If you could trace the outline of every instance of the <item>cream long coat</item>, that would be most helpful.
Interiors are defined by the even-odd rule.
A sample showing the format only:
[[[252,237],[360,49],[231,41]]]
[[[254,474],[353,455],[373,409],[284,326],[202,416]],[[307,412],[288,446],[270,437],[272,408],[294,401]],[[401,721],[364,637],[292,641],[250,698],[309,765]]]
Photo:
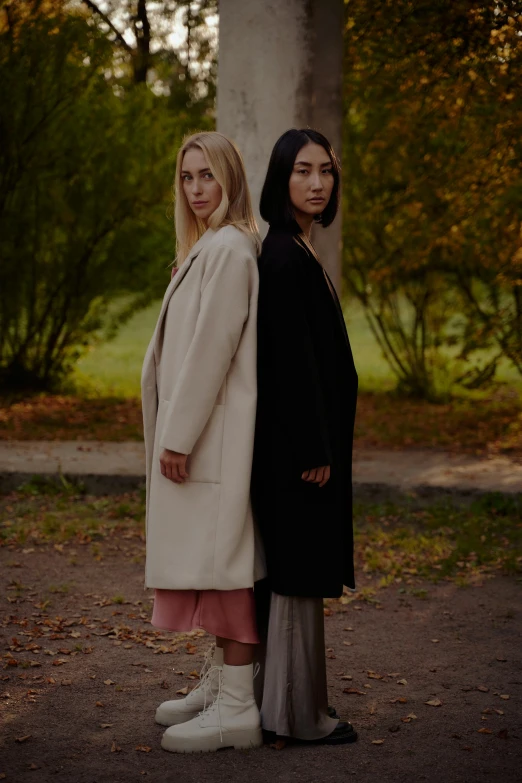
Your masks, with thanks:
[[[258,273],[254,241],[232,225],[215,231],[208,229],[193,248],[168,286],[154,334],[145,356],[142,374],[142,399],[146,456],[147,494],[146,534],[147,545],[145,586],[166,589],[211,589],[228,590],[250,587],[265,574],[263,559],[255,533],[250,501],[250,487],[257,395],[256,365]],[[161,474],[159,458],[163,448],[190,455],[188,461],[189,480],[178,485]]]

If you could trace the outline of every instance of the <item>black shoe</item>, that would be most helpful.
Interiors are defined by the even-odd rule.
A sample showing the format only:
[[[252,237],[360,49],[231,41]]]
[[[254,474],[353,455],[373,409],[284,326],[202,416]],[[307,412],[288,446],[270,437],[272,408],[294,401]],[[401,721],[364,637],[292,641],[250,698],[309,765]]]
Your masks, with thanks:
[[[340,720],[340,717],[336,711],[335,707],[331,706],[328,706],[327,711],[328,716],[335,719]]]
[[[263,729],[263,738],[265,744],[273,744],[280,740],[284,741],[286,744],[311,745],[323,744],[330,745],[337,745],[350,743],[356,741],[358,737],[357,733],[349,722],[339,720],[338,724],[334,730],[328,735],[322,738],[311,740],[305,740],[289,737],[278,736],[275,732],[269,731]]]
[[[338,724],[334,730],[328,736],[314,740],[292,740],[300,744],[315,744],[337,745],[351,743],[356,741],[358,737],[357,733],[349,722],[339,720]]]

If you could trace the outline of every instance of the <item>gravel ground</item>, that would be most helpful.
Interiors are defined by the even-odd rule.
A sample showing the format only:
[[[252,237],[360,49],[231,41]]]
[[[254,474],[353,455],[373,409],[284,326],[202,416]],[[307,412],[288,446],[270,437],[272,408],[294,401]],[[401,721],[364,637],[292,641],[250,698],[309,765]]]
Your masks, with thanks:
[[[0,705],[3,725],[0,742],[0,779],[15,782],[119,783],[144,780],[183,783],[259,783],[398,782],[520,783],[522,759],[522,613],[520,577],[493,577],[471,587],[457,587],[453,582],[382,588],[375,599],[332,604],[325,617],[330,701],[359,731],[359,741],[353,745],[273,748],[194,755],[168,754],[160,749],[162,729],[153,722],[156,704],[195,682],[188,675],[199,670],[210,639],[200,632],[173,638],[150,627],[150,593],[143,591],[143,544],[124,540],[105,544],[97,554],[85,548],[39,546],[33,549],[0,549],[2,595],[0,654]],[[358,588],[374,584],[361,576]]]

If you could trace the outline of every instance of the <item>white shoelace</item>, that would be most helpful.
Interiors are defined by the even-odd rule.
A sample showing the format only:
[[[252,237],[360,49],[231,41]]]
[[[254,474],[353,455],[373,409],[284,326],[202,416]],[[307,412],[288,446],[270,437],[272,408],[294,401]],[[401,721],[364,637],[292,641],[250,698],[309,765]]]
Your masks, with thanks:
[[[204,662],[202,667],[199,673],[199,681],[196,686],[192,689],[191,693],[193,693],[197,690],[203,687],[206,687],[208,678],[207,676],[210,668],[216,668],[212,666],[212,661],[216,645],[212,644],[205,654]]]
[[[205,674],[205,679],[208,679],[208,690],[214,698],[214,702],[207,707],[206,703],[207,695],[207,683],[205,689],[205,705],[203,710],[199,714],[199,718],[209,714],[211,710],[217,708],[218,721],[220,736],[220,742],[223,742],[222,724],[221,720],[220,705],[223,681],[223,671],[222,667],[216,666],[211,666]],[[214,672],[218,672],[218,687],[217,694],[214,693],[213,688],[213,676]],[[253,674],[253,678],[254,680],[260,670],[260,663],[255,663]]]

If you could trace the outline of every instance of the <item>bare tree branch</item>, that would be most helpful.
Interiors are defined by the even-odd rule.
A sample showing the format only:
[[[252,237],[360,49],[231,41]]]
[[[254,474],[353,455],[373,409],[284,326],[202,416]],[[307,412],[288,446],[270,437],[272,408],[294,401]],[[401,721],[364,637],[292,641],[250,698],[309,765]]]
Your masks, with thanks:
[[[98,6],[91,0],[81,0],[86,6],[100,17],[116,36],[118,42],[125,50],[131,54],[133,54],[133,49],[126,41],[123,36],[114,25],[108,16],[98,8]]]

